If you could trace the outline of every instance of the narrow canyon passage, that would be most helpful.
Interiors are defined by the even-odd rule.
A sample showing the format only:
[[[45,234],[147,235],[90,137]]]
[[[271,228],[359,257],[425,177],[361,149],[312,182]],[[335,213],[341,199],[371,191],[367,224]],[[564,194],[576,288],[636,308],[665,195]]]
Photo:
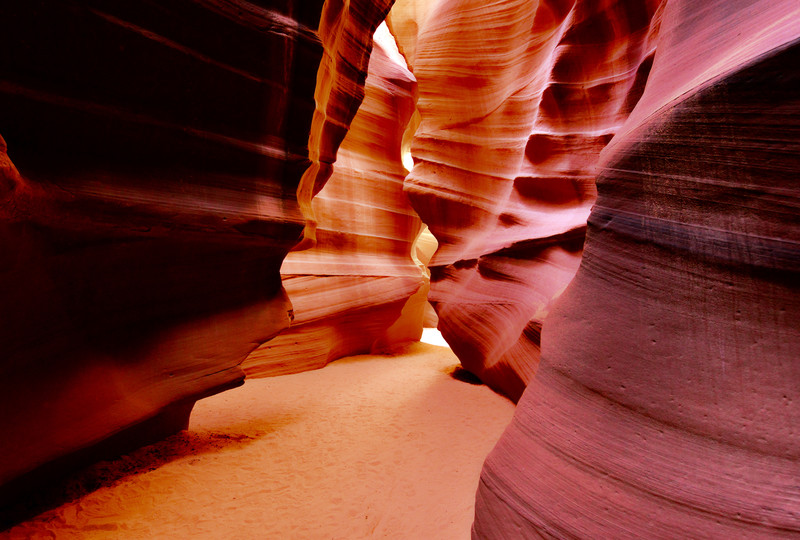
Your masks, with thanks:
[[[0,462],[0,538],[365,538],[511,540],[543,539],[800,538],[800,10],[798,0],[169,0],[136,2],[29,0],[0,6]],[[55,489],[63,493],[21,514],[8,511]],[[418,344],[434,326],[449,347]]]
[[[5,532],[0,538],[256,538],[281,539],[434,538],[443,540],[468,538],[474,510],[475,492],[482,463],[512,416],[514,405],[485,386],[469,384],[451,376],[459,361],[449,348],[415,342],[392,356],[357,356],[339,360],[319,370],[270,378],[250,379],[241,387],[198,402],[192,415],[190,429],[117,460],[98,464],[82,475],[97,480],[102,487]]]

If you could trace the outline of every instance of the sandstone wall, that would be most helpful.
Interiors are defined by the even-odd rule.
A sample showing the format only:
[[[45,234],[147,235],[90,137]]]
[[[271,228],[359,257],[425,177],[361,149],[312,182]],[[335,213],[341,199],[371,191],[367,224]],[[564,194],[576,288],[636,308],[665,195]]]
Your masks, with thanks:
[[[439,314],[439,328],[464,365],[492,387],[518,400],[538,365],[541,328],[553,302],[572,278],[580,261],[587,217],[595,198],[594,178],[599,153],[623,122],[641,94],[651,63],[660,18],[659,1],[621,1],[617,2],[509,0],[487,4],[478,0],[440,1],[424,9],[416,2],[406,0],[395,5],[390,18],[403,51],[411,51],[413,71],[419,82],[421,122],[412,145],[415,167],[406,181],[406,190],[414,207],[440,243],[431,264],[432,280],[431,300]]]
[[[485,463],[478,492],[474,536],[478,538],[542,537],[629,538],[784,538],[800,536],[800,326],[800,216],[796,176],[800,166],[800,72],[800,10],[796,2],[747,0],[738,2],[668,0],[652,71],[640,103],[603,153],[598,185],[599,198],[590,217],[586,248],[579,272],[545,323],[540,371],[521,399],[513,421]]]
[[[184,426],[195,399],[241,383],[244,375],[239,365],[253,349],[290,324],[291,308],[278,273],[285,255],[302,236],[313,244],[314,217],[309,202],[328,177],[337,149],[362,98],[373,31],[385,16],[391,1],[268,1],[251,3],[216,0],[169,0],[157,3],[37,0],[4,5],[0,19],[0,151],[0,349],[3,353],[0,374],[0,482],[12,493],[26,480],[10,481],[47,463],[65,464],[65,457],[108,444],[134,446]]]
[[[269,376],[317,368],[336,358],[388,348],[399,342],[419,339],[422,329],[422,318],[428,287],[428,277],[423,265],[411,256],[422,225],[403,192],[403,179],[407,173],[401,161],[401,148],[404,132],[415,109],[416,83],[386,26],[382,25],[376,33],[365,87],[366,97],[341,145],[331,178],[310,204],[317,222],[314,248],[290,253],[282,266],[284,285],[294,306],[295,318],[291,328],[253,352],[243,366],[248,376]]]

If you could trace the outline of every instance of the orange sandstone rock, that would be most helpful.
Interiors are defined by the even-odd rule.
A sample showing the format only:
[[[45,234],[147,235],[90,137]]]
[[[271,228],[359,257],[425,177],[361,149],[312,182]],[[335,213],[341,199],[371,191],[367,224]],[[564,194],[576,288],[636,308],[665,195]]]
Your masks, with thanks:
[[[406,181],[406,190],[415,208],[440,243],[431,264],[432,280],[431,300],[439,314],[439,328],[465,366],[498,391],[518,400],[538,365],[541,326],[554,300],[571,280],[579,264],[587,217],[595,197],[594,176],[599,153],[623,122],[641,94],[651,62],[659,18],[658,1],[611,2],[561,1],[534,3],[521,0],[491,3],[472,1],[443,1],[424,13],[423,22],[406,29],[419,9],[414,2],[402,2],[393,9],[392,19],[403,48],[414,51],[413,71],[419,82],[421,123],[413,142],[414,169]]]
[[[406,174],[401,159],[401,144],[404,131],[415,108],[416,84],[386,27],[382,25],[377,31],[365,87],[366,96],[342,144],[330,179],[311,204],[316,221],[315,247],[290,253],[282,266],[284,285],[294,306],[295,319],[291,328],[253,352],[243,366],[248,376],[276,375],[318,368],[339,357],[379,350],[395,343],[419,339],[422,329],[423,311],[428,289],[428,277],[422,264],[412,258],[414,243],[422,224],[403,193],[403,180]],[[418,292],[421,298],[409,299]]]

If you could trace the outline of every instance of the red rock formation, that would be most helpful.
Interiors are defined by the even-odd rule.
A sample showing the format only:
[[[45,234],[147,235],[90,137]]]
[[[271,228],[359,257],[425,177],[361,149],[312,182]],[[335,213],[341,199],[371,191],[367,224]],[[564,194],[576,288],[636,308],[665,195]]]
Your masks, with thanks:
[[[364,353],[404,340],[418,340],[422,330],[422,312],[428,288],[428,276],[410,254],[422,224],[403,193],[403,180],[406,174],[401,159],[401,144],[405,128],[415,108],[416,84],[386,27],[382,25],[376,33],[366,84],[366,96],[341,146],[330,180],[311,204],[317,222],[315,248],[290,253],[282,267],[284,284],[294,306],[295,318],[292,328],[253,352],[243,366],[248,376],[277,375],[322,367],[331,360],[348,355]],[[403,310],[410,297],[418,291],[422,295]]]
[[[604,152],[598,184],[599,198],[591,215],[585,253],[578,274],[544,324],[541,368],[519,403],[514,420],[486,462],[478,493],[474,536],[478,538],[774,538],[800,536],[800,288],[800,217],[795,176],[800,168],[800,73],[800,7],[796,2],[755,0],[737,2],[668,0],[651,77],[636,110]]]
[[[472,1],[440,1],[432,11],[423,11],[424,24],[414,26],[414,16],[419,10],[414,2],[402,2],[393,8],[391,19],[404,50],[414,52],[413,70],[419,81],[421,122],[413,147],[415,166],[405,185],[414,206],[441,244],[432,262],[432,300],[439,315],[439,328],[466,368],[496,389],[517,400],[534,373],[538,362],[541,325],[553,302],[574,275],[580,259],[586,220],[595,196],[594,173],[599,153],[621,124],[640,95],[650,66],[659,0],[619,2],[559,1],[536,3],[520,0],[491,3]]]
[[[185,425],[194,400],[242,382],[240,363],[255,347],[289,325],[291,308],[280,282],[279,267],[312,215],[303,215],[313,191],[321,188],[339,145],[362,98],[372,34],[391,2],[231,2],[216,0],[170,0],[156,3],[41,0],[4,5],[0,19],[0,131],[5,139],[0,156],[0,296],[2,363],[0,367],[0,481],[10,493],[20,486],[8,482],[44,464],[109,441],[131,445]]]

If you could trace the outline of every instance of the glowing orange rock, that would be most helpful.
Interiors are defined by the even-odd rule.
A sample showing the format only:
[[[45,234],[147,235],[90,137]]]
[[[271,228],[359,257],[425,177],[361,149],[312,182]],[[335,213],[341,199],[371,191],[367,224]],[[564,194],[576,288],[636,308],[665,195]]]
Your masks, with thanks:
[[[538,362],[541,326],[554,300],[571,280],[579,264],[587,216],[595,197],[594,176],[599,153],[620,126],[642,92],[651,61],[658,20],[658,1],[605,3],[564,1],[533,3],[521,0],[489,4],[475,0],[463,2],[444,1],[425,11],[412,1],[399,2],[390,17],[403,49],[414,51],[413,71],[419,82],[421,122],[412,147],[416,164],[405,185],[413,205],[440,243],[431,264],[432,280],[431,300],[439,314],[439,328],[466,368],[496,389],[517,400],[534,373]]]
[[[423,267],[412,258],[412,250],[422,224],[403,193],[403,180],[407,172],[401,162],[401,145],[404,132],[415,107],[417,85],[384,24],[376,34],[365,87],[366,96],[342,144],[330,179],[311,204],[316,221],[315,246],[309,250],[291,252],[283,264],[284,283],[294,307],[295,320],[291,328],[253,352],[243,366],[248,376],[273,375],[321,367],[330,361],[343,356],[369,352],[401,341],[418,339],[422,330],[422,313],[428,287],[428,278]],[[422,297],[406,307],[407,302],[418,290]]]

